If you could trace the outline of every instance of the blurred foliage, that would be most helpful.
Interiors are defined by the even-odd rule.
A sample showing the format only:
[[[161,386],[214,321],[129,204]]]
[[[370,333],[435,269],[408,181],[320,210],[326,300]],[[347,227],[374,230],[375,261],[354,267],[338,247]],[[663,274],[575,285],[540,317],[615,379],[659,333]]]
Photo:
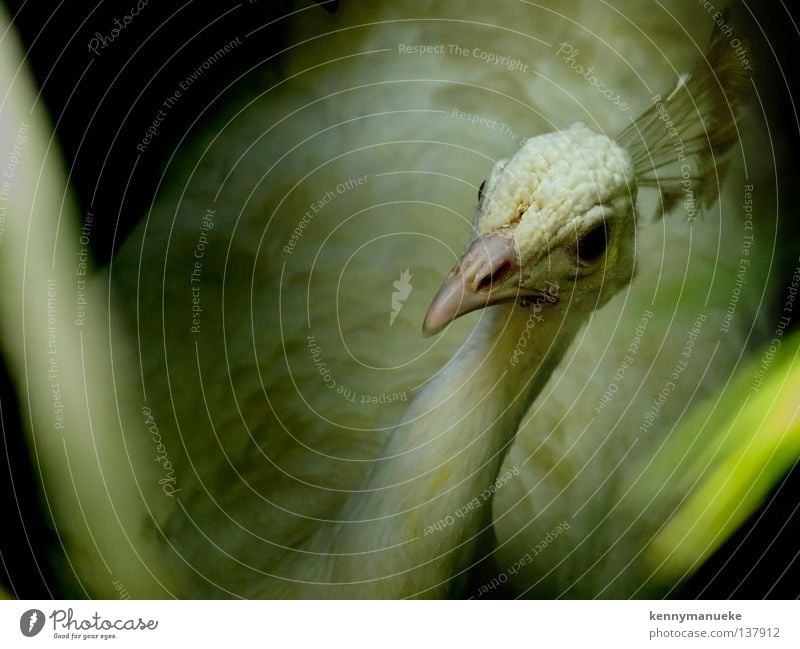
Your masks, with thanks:
[[[142,525],[147,513],[142,492],[159,486],[153,476],[150,443],[143,435],[123,435],[139,421],[134,403],[115,389],[129,371],[124,363],[114,363],[109,334],[117,326],[106,286],[82,284],[79,214],[46,111],[25,65],[24,51],[0,6],[0,87],[7,93],[0,107],[0,156],[9,161],[4,172],[5,229],[0,244],[0,341],[20,402],[31,464],[42,487],[42,515],[52,518],[64,555],[54,546],[46,556],[38,558],[54,573],[58,596],[116,597],[120,582],[130,594],[144,598],[162,597],[169,591],[167,570],[160,570],[160,554],[150,550],[154,534]],[[85,291],[88,314],[83,324],[75,321],[79,290]]]
[[[673,583],[691,574],[715,551],[754,513],[775,486],[799,459],[800,451],[800,332],[795,332],[787,338],[780,338],[736,374],[728,384],[721,386],[717,397],[695,409],[664,446],[651,477],[670,486],[669,492],[687,494],[676,513],[664,526],[650,547],[661,581]],[[677,481],[670,481],[672,476],[680,476]]]

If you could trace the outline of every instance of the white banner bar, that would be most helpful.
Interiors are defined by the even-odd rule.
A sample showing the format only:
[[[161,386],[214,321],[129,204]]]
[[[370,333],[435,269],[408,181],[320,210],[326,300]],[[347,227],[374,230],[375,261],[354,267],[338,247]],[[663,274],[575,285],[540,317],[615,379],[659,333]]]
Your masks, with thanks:
[[[627,648],[658,647],[800,647],[800,604],[796,601],[510,601],[479,602],[459,601],[428,602],[256,601],[47,601],[0,601],[0,647],[91,646],[184,648],[190,642],[222,647],[273,646],[372,648],[447,647],[496,647],[511,642],[520,647],[575,646]]]

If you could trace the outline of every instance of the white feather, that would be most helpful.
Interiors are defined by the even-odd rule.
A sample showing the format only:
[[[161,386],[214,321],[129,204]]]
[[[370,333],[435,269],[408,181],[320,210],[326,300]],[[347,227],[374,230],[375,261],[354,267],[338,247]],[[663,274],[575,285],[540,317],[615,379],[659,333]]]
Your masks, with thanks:
[[[274,67],[281,75],[252,74],[253,99],[230,102],[224,115],[181,154],[155,207],[114,260],[112,280],[138,340],[143,384],[131,386],[157,415],[182,491],[174,500],[148,494],[169,542],[160,544],[191,596],[397,596],[446,593],[448,579],[471,555],[456,545],[482,527],[451,526],[425,537],[425,529],[465,504],[462,490],[440,499],[423,519],[398,518],[355,536],[341,520],[387,510],[394,514],[439,493],[438,489],[463,471],[480,484],[499,468],[474,472],[485,451],[467,450],[460,465],[458,439],[430,448],[432,467],[447,461],[459,470],[383,499],[358,492],[427,467],[401,465],[367,476],[393,428],[426,402],[414,400],[428,382],[447,387],[470,369],[448,363],[484,314],[464,317],[439,338],[424,340],[418,333],[427,302],[468,238],[477,188],[494,162],[514,154],[524,138],[562,128],[579,119],[611,137],[631,122],[634,113],[611,103],[554,52],[562,41],[581,51],[579,60],[640,110],[698,56],[681,24],[693,25],[695,38],[705,38],[710,23],[695,3],[666,3],[686,11],[679,22],[637,1],[606,8],[589,2],[472,4],[441,2],[345,4],[331,17],[313,6],[286,22],[293,48]],[[731,331],[714,347],[736,274],[736,260],[720,251],[720,237],[738,237],[742,176],[735,163],[719,205],[703,223],[664,220],[640,231],[635,255],[640,275],[581,329],[526,417],[501,471],[515,476],[496,490],[494,509],[500,569],[506,572],[565,521],[569,523],[536,559],[509,576],[519,594],[623,595],[651,592],[639,542],[662,517],[631,496],[640,468],[679,419],[685,404],[705,393],[738,364],[738,351],[759,342],[750,332],[767,269],[751,266]],[[700,311],[707,316],[687,372],[647,434],[638,434],[644,408],[663,385],[691,325]],[[600,412],[595,411],[646,309],[656,313],[616,393]],[[392,322],[393,284],[406,268],[413,276],[413,288]],[[202,216],[212,207],[214,224],[201,258],[196,257]],[[526,73],[491,65],[482,51],[525,62]],[[401,54],[400,45],[443,44],[445,54]],[[197,327],[194,333],[191,271],[200,260]],[[413,549],[373,552],[421,535]],[[771,222],[759,224],[758,246],[771,237]],[[464,402],[454,399],[450,419],[461,420]],[[354,587],[317,587],[314,582],[352,582]],[[446,557],[430,569],[417,567],[442,552]],[[415,575],[369,582],[370,575]],[[440,407],[433,431],[446,424]],[[338,552],[367,552],[356,560]]]

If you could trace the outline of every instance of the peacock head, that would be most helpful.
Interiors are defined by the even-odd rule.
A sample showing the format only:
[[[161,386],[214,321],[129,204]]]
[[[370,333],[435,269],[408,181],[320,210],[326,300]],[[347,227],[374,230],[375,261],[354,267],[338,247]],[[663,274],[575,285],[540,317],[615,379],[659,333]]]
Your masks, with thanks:
[[[512,158],[498,161],[479,189],[478,207],[473,226],[474,237],[460,261],[452,270],[430,305],[423,326],[423,332],[428,335],[436,333],[457,317],[478,309],[505,302],[514,302],[522,308],[536,302],[551,305],[568,300],[570,309],[591,310],[599,307],[629,282],[633,273],[636,218],[635,205],[636,187],[631,156],[615,141],[590,129],[582,123],[576,123],[567,129],[527,139]]]

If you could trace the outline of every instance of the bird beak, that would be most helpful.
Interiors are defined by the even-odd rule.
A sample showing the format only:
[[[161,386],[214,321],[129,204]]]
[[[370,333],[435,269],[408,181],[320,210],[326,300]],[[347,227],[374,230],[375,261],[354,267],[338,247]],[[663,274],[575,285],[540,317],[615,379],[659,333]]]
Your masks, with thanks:
[[[500,233],[493,233],[473,240],[463,257],[446,278],[429,307],[422,327],[423,335],[428,336],[438,333],[449,323],[462,315],[497,303],[514,299],[521,294],[517,286],[508,287],[507,279],[513,274],[519,275],[519,263],[513,236]],[[497,285],[502,279],[505,289]]]

